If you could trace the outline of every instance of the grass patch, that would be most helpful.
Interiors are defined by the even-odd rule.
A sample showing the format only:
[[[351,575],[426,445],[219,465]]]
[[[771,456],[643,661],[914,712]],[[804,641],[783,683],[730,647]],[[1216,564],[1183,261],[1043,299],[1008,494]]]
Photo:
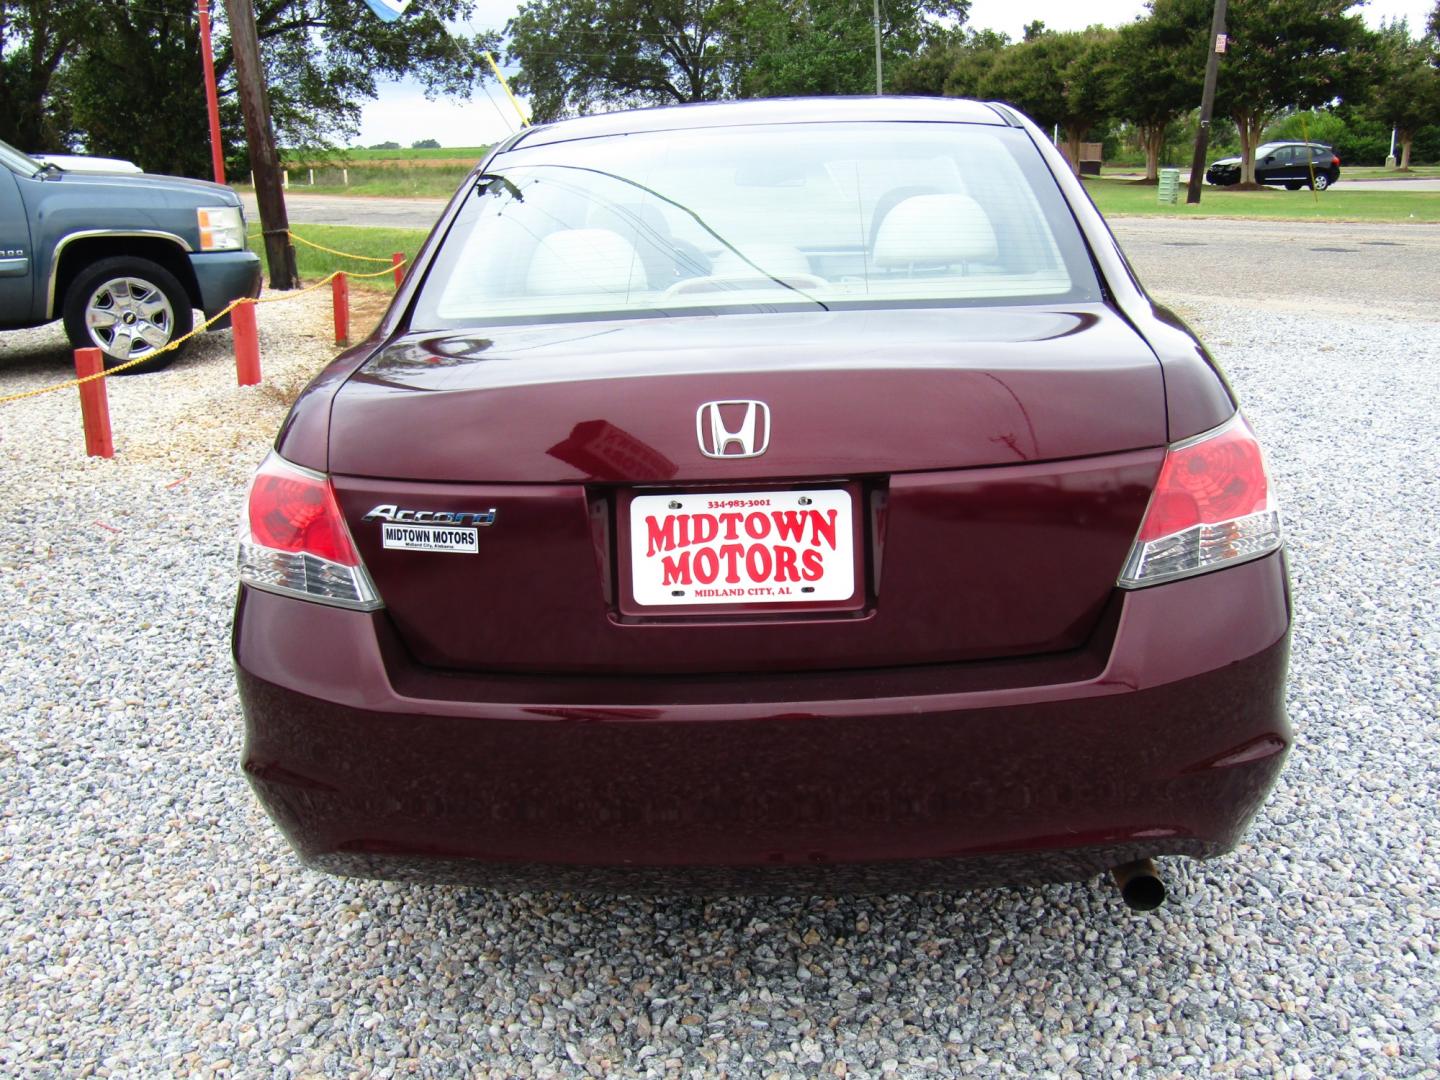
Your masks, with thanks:
[[[1178,205],[1158,205],[1156,187],[1132,184],[1129,180],[1085,178],[1084,184],[1102,213],[1109,215],[1138,215],[1180,217],[1223,217],[1298,220],[1440,222],[1440,192],[1410,191],[1350,191],[1335,189],[1314,194],[1306,188],[1295,192],[1272,188],[1255,191],[1234,191],[1205,185],[1200,205],[1186,205],[1183,186]]]
[[[295,225],[291,231],[310,241],[348,253],[388,260],[395,251],[404,254],[407,261],[413,258],[428,234],[425,230],[316,225]],[[383,268],[382,263],[372,263],[326,253],[296,242],[295,246],[298,272],[304,284],[312,283],[337,270],[343,270],[352,274],[372,272]],[[351,287],[388,292],[394,291],[393,277],[387,274],[375,277],[351,279]],[[248,246],[266,261],[261,236],[252,235]]]

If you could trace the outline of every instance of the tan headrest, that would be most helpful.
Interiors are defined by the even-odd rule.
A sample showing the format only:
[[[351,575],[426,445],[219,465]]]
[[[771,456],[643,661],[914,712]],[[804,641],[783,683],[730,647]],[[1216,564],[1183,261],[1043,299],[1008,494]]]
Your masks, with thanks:
[[[961,263],[994,261],[998,255],[997,241],[989,217],[973,198],[959,194],[914,195],[899,203],[883,218],[875,243],[872,261],[881,266],[945,266]]]
[[[542,238],[533,256],[527,277],[526,290],[533,295],[587,294],[594,293],[624,293],[630,289],[636,252],[630,242],[612,230],[600,228],[583,228],[553,232]]]

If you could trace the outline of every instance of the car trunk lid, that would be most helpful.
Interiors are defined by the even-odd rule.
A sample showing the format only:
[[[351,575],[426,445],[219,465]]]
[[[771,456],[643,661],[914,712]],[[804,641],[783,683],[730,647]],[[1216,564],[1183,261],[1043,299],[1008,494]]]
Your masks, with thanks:
[[[1079,647],[1104,607],[1146,504],[1166,439],[1163,383],[1156,358],[1123,319],[1104,307],[881,310],[587,322],[410,336],[381,349],[336,395],[329,462],[340,504],[394,624],[419,660],[439,667],[532,672],[673,672],[880,666],[1027,655]],[[680,559],[666,544],[694,538],[663,515],[672,504],[682,529],[763,530],[809,528],[795,544],[848,567],[850,590],[806,592],[798,573],[789,596],[663,596],[643,586],[637,545]],[[718,456],[702,407],[709,402],[757,402],[766,406],[768,443],[757,457]],[[417,519],[475,530],[456,551],[385,545],[386,526]],[[720,423],[726,433],[744,425],[744,406],[728,405]]]

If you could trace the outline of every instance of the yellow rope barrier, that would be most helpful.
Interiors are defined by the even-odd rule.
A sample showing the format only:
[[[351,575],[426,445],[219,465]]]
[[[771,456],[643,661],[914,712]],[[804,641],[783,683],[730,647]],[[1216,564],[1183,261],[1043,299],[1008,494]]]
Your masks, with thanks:
[[[316,243],[287,230],[287,234],[291,239],[311,248],[342,257],[364,261],[391,264],[391,258],[367,256],[342,251]],[[264,236],[263,232],[258,231],[247,235],[247,239],[252,240]]]
[[[174,350],[190,338],[206,330],[214,323],[228,315],[241,304],[259,304],[286,301],[324,286],[343,273],[355,278],[371,278],[393,273],[395,266],[405,265],[404,261],[374,272],[358,273],[335,271],[310,286],[268,297],[242,298],[233,301],[219,312],[205,320],[185,334],[138,358],[94,374],[65,381],[61,383],[0,397],[0,405],[22,400],[73,387],[111,376],[152,360],[157,356]]]
[[[309,286],[267,297],[247,298],[236,303],[246,302],[254,304],[281,302],[320,288],[329,283],[339,275],[344,274],[351,278],[372,278],[394,273],[394,267],[406,265],[403,259],[401,263],[389,265],[378,271],[361,273],[336,270]]]
[[[291,239],[311,248],[335,255],[364,261],[390,264],[391,260],[386,258],[367,256],[344,252],[308,240],[290,231],[289,235]]]
[[[192,328],[189,332],[138,358],[88,376],[80,377],[61,383],[1,397],[0,405],[80,385],[116,374],[151,360],[157,356],[175,349],[191,337],[207,329],[212,324],[227,315],[247,299],[242,299],[233,302],[215,315]]]

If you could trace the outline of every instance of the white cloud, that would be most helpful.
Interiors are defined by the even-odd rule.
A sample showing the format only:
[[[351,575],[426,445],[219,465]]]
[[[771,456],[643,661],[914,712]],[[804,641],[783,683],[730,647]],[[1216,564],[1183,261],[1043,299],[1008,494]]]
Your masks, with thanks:
[[[399,83],[382,86],[379,99],[365,105],[357,144],[367,146],[391,140],[407,147],[418,140],[435,138],[443,146],[473,146],[491,144],[516,130],[519,123],[515,111],[500,89],[492,83],[476,91],[470,100],[443,98],[431,101],[413,84]]]

